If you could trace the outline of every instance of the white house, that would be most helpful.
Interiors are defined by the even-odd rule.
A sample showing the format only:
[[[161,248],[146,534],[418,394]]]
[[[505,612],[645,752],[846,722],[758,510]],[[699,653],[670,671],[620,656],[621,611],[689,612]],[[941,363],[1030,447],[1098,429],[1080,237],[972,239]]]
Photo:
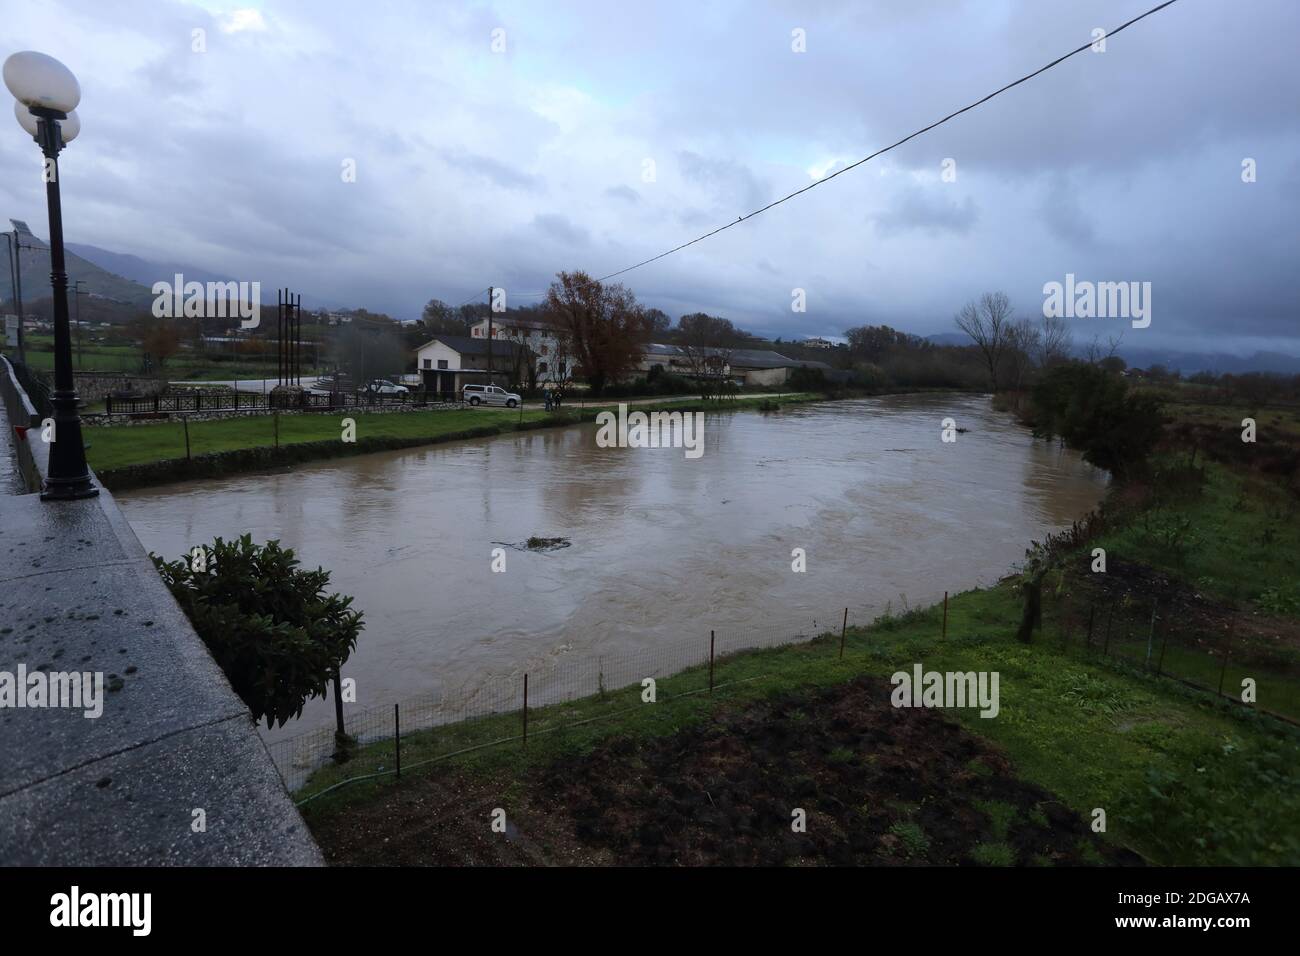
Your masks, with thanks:
[[[576,362],[563,348],[558,327],[544,320],[515,316],[505,313],[491,317],[492,340],[519,344],[527,348],[535,357],[538,382],[564,381],[574,375]],[[485,340],[488,335],[489,320],[485,318],[470,327],[471,338]]]
[[[438,335],[417,349],[417,370],[426,391],[437,393],[449,399],[460,394],[465,384],[495,384],[508,387],[514,383],[512,379],[517,363],[519,350],[524,347],[511,341],[493,341],[490,357],[487,339],[462,336]]]

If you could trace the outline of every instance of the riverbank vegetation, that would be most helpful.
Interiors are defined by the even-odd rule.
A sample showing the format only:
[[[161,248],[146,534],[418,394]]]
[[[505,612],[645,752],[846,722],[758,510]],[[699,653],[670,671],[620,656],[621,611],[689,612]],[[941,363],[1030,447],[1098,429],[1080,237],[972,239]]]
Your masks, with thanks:
[[[402,739],[403,779],[392,778],[393,742],[371,743],[352,762],[321,769],[299,793],[308,822],[332,863],[898,863],[1060,865],[1143,861],[1171,865],[1300,865],[1300,546],[1294,474],[1279,470],[1300,445],[1290,421],[1259,433],[1257,449],[1241,441],[1241,420],[1204,420],[1202,407],[1159,411],[1151,445],[1103,441],[1113,430],[1145,429],[1155,406],[1137,391],[1060,400],[1051,385],[1005,402],[1049,433],[1124,453],[1125,470],[1098,516],[1057,537],[1025,643],[1026,594],[1022,575],[952,597],[946,609],[914,609],[804,643],[729,655],[713,668],[695,668],[658,681],[658,703],[644,703],[639,684],[531,712],[527,747],[519,739],[519,711],[453,724]],[[888,676],[921,662],[926,670],[998,672],[1002,707],[995,719],[961,707],[937,713],[890,707]],[[508,840],[489,829],[493,809],[504,808],[514,835]],[[806,831],[791,830],[794,809],[806,812]],[[1067,371],[1054,381],[1071,383],[1094,372]],[[330,790],[343,780],[370,773],[380,776]]]

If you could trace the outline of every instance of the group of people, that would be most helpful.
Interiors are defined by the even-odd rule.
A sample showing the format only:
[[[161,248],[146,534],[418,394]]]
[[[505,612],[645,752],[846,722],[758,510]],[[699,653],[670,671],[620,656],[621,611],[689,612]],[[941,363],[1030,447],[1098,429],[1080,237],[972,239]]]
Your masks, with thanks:
[[[559,410],[561,403],[561,394],[557,389],[545,388],[545,411]]]

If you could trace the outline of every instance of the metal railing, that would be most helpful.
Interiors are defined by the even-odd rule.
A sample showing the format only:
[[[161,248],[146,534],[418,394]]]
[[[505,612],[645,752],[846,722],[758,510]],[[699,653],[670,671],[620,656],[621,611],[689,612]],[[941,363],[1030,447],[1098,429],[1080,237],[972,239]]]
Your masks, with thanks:
[[[115,397],[110,395],[105,398],[105,415],[160,416],[224,411],[243,412],[299,410],[327,411],[342,408],[442,407],[463,404],[458,396],[419,392],[386,395],[382,394],[334,392],[319,394],[304,391],[295,395],[243,392],[227,390],[188,390],[143,397]]]

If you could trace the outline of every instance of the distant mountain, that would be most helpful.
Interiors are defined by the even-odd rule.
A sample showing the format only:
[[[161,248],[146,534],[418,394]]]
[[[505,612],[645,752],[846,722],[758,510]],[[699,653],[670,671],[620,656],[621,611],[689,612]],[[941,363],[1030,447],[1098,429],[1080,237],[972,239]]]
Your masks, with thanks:
[[[104,268],[76,253],[70,246],[64,252],[71,290],[79,280],[82,292],[132,309],[146,306],[152,302],[153,297],[148,287]],[[51,298],[49,246],[42,240],[30,235],[21,236],[20,262],[21,266],[21,289],[24,303],[35,303]],[[14,299],[9,268],[0,268],[0,296],[9,304]]]
[[[1177,370],[1186,375],[1201,371],[1208,371],[1219,374],[1229,373],[1264,372],[1287,374],[1300,374],[1300,357],[1276,353],[1256,352],[1248,357],[1224,353],[1195,353],[1169,350],[1147,349],[1121,349],[1117,352],[1130,366],[1145,369],[1158,364],[1170,370]]]
[[[91,245],[78,243],[66,243],[66,249],[103,270],[152,289],[153,283],[161,280],[171,282],[177,273],[183,274],[186,279],[206,283],[210,281],[225,281],[229,278],[192,266],[169,263],[152,262],[133,255],[115,252]]]
[[[1235,374],[1252,371],[1286,374],[1300,374],[1300,356],[1261,352],[1246,356],[1223,353],[1201,353],[1171,350],[1120,347],[1116,352],[1129,366],[1145,369],[1157,364],[1188,375],[1201,371],[1210,371],[1218,374],[1231,373]],[[971,345],[970,337],[960,333],[943,333],[925,337],[928,341],[941,345]],[[1076,355],[1081,352],[1076,345]]]

